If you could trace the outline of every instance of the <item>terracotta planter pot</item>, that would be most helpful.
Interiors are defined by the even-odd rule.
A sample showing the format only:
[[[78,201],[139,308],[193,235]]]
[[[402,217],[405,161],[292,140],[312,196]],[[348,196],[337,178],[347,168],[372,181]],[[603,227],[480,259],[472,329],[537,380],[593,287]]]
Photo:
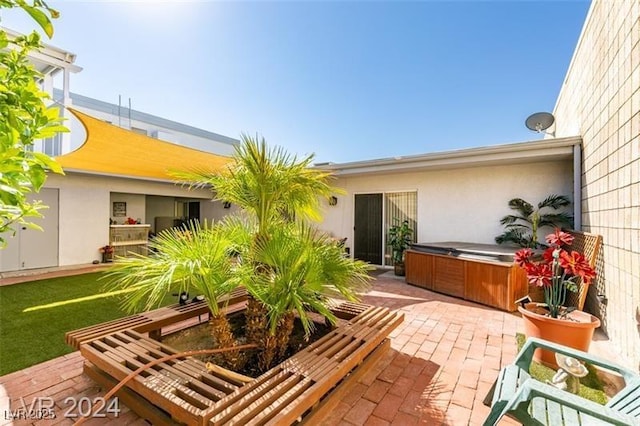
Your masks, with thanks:
[[[587,352],[595,330],[600,326],[600,321],[597,317],[582,311],[574,311],[567,315],[568,319],[556,319],[534,311],[538,305],[534,303],[530,303],[522,307],[518,307],[518,310],[522,315],[524,322],[525,333],[527,337],[536,337]],[[551,368],[557,368],[554,353],[549,351],[537,349],[534,355],[534,360],[543,364]]]

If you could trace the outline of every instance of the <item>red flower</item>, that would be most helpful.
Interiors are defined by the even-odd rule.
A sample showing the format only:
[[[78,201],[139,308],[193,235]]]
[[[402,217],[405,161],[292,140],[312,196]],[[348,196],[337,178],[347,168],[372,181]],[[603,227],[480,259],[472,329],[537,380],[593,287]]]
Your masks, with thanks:
[[[530,284],[540,287],[547,287],[551,286],[552,282],[552,272],[550,266],[547,264],[530,264],[525,267],[527,273],[528,279]]]
[[[545,239],[551,245],[558,247],[562,245],[571,245],[574,239],[575,238],[571,235],[562,231],[558,227],[553,234],[548,234]]]
[[[543,257],[544,261],[548,263],[552,263],[553,262],[554,258],[553,256],[556,249],[557,248],[551,247],[550,247],[543,252]]]
[[[533,254],[532,250],[528,248],[524,248],[516,252],[514,258],[514,262],[520,266],[520,267],[524,267],[529,261]]]
[[[584,260],[584,256],[577,252],[573,250],[570,254],[565,251],[560,252],[559,262],[560,266],[566,271],[574,276],[577,268]]]
[[[582,278],[584,284],[588,285],[595,276],[595,272],[586,259],[582,254],[572,250],[570,254],[563,250],[560,255],[559,262],[560,266],[566,271],[571,274]]]
[[[592,280],[595,278],[596,274],[595,270],[590,267],[586,267],[588,268],[583,268],[576,271],[576,275],[580,276],[581,277],[584,284],[587,285],[591,284]]]
[[[533,254],[530,249],[523,249],[516,252],[515,263],[524,269],[530,285],[544,288],[545,300],[552,317],[556,318],[567,290],[576,292],[577,288],[576,282],[577,278],[581,278],[584,285],[589,285],[595,276],[595,271],[589,264],[583,254],[573,251],[569,253],[560,246],[569,245],[573,242],[573,236],[557,229],[554,234],[547,235],[546,240],[551,246],[543,252],[542,261],[535,263],[530,260]]]

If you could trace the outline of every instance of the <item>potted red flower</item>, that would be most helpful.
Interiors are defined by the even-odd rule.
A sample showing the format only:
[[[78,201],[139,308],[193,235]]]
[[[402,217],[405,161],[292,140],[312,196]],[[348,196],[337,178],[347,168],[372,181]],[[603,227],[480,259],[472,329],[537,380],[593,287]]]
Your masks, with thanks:
[[[114,252],[114,247],[110,245],[107,245],[100,247],[99,250],[102,255],[102,262],[104,263],[111,262],[112,260],[112,256]]]
[[[540,287],[544,290],[545,303],[530,303],[518,308],[524,319],[525,332],[528,337],[538,337],[581,350],[587,351],[595,329],[600,326],[600,320],[590,314],[565,306],[567,291],[577,292],[578,288],[576,281],[580,277],[583,285],[589,285],[595,276],[595,271],[580,252],[563,250],[562,245],[570,245],[573,241],[573,236],[556,228],[554,233],[547,235],[546,242],[550,245],[544,252],[540,261],[534,260],[533,250],[526,248],[516,252],[515,262],[525,270],[530,284]],[[555,366],[554,354],[542,352],[536,358],[547,365]]]

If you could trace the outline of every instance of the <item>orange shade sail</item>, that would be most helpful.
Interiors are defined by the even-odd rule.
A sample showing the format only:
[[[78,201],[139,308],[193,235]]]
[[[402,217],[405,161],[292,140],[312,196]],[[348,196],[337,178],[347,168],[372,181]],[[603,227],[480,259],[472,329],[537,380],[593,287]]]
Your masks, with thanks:
[[[215,172],[220,170],[228,163],[232,161],[230,157],[222,156],[170,143],[133,132],[110,124],[75,110],[70,109],[86,129],[86,140],[82,146],[74,151],[55,158],[65,171],[74,171],[128,177],[148,178],[156,180],[174,180],[170,173],[172,171],[189,171],[194,170]]]

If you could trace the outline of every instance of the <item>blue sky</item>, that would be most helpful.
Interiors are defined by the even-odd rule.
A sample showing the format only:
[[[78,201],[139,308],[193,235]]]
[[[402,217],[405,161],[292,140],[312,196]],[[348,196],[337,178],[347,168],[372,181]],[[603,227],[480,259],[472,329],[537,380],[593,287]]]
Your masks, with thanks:
[[[271,145],[279,145],[296,154],[316,153],[316,162],[342,162],[399,156],[540,139],[523,125],[527,116],[537,111],[552,111],[590,4],[586,1],[542,1],[337,2],[155,2],[50,1],[61,13],[53,40],[47,42],[77,54],[76,63],[85,69],[71,78],[71,91],[117,104],[119,94],[126,104],[130,97],[133,108],[236,138],[243,132],[263,135]],[[4,12],[0,24],[24,32],[34,28],[30,21],[14,11]]]

